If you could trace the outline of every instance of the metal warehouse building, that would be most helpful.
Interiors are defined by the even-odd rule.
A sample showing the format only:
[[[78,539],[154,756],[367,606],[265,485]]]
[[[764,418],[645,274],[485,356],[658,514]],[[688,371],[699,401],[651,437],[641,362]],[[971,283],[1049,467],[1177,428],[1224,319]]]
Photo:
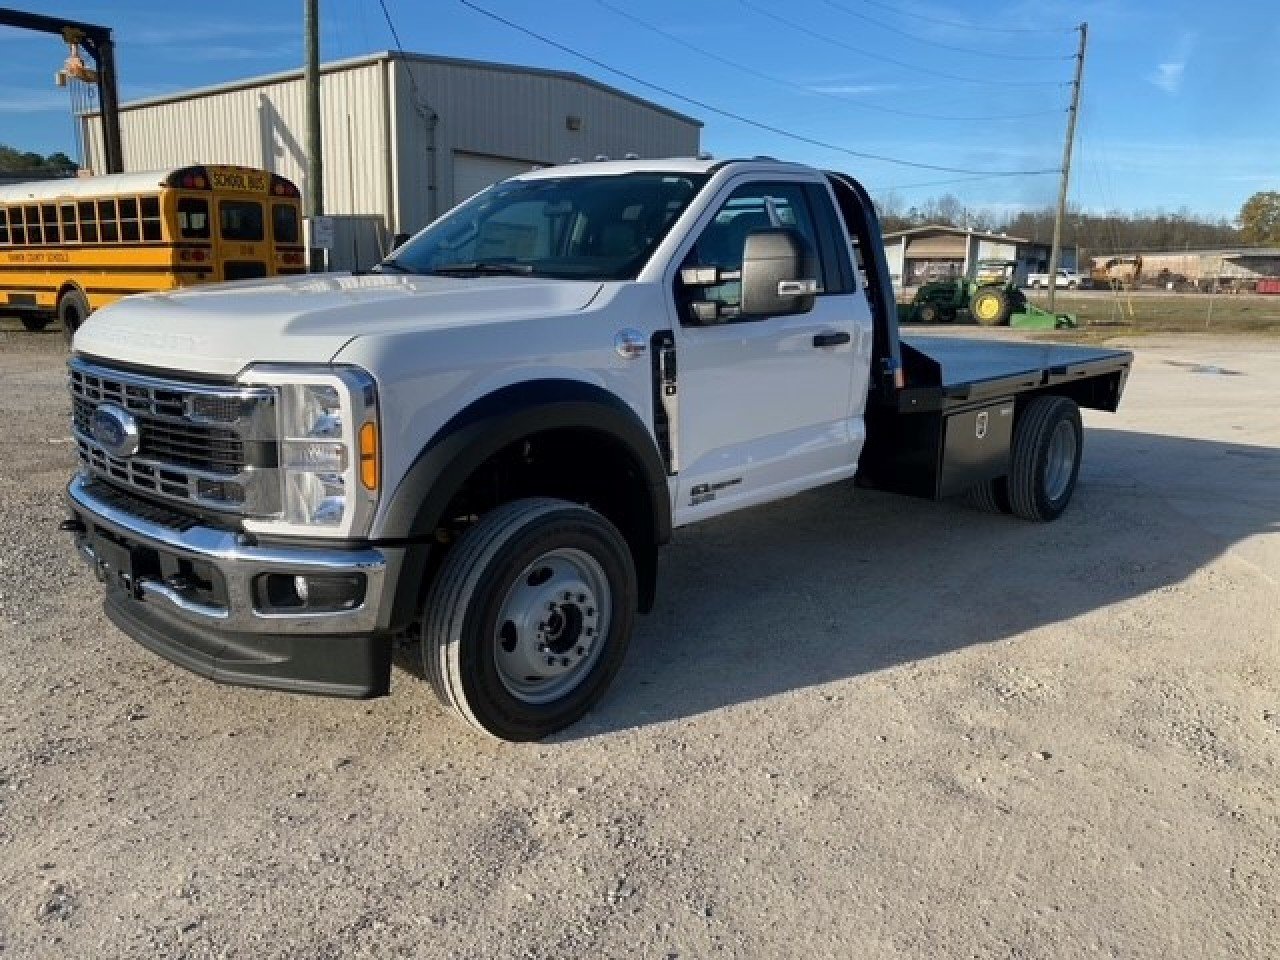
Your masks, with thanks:
[[[941,225],[927,225],[884,234],[884,249],[893,281],[897,287],[914,287],[937,277],[967,276],[978,259],[1017,260],[1015,281],[1023,285],[1029,273],[1047,272],[1050,255],[1050,245],[1006,235]],[[1077,263],[1076,246],[1063,245],[1061,267],[1075,270]]]
[[[413,232],[484,186],[532,167],[603,155],[618,158],[633,152],[641,157],[696,156],[700,148],[701,122],[572,72],[391,52],[322,65],[321,86],[325,213],[376,215],[388,233]],[[201,163],[239,164],[270,169],[306,188],[304,89],[301,70],[128,103],[120,110],[125,170],[138,171]],[[84,117],[89,169],[102,172],[100,118],[94,113]]]

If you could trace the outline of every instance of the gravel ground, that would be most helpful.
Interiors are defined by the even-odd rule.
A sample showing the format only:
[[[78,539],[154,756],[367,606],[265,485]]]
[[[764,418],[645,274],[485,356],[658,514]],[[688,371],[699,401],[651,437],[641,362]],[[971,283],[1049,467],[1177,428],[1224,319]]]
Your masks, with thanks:
[[[0,332],[0,775],[0,957],[202,958],[497,957],[1215,958],[1280,956],[1280,417],[1280,343],[1238,339],[1144,338],[1121,415],[1089,415],[1086,464],[1073,508],[1049,527],[837,486],[681,532],[663,560],[660,608],[643,621],[618,682],[594,714],[556,742],[518,748],[479,740],[436,707],[423,683],[398,670],[390,699],[348,702],[216,686],[157,659],[111,627],[100,612],[98,588],[59,532],[60,490],[71,468],[60,336]]]

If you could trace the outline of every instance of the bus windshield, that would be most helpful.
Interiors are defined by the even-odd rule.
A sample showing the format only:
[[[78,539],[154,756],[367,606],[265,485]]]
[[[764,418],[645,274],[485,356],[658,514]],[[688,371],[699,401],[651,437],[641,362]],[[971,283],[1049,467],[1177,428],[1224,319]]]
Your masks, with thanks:
[[[506,274],[590,280],[632,280],[707,180],[705,175],[646,172],[616,175],[586,176],[507,181],[485,190],[411,239],[378,268],[382,271],[464,276]]]

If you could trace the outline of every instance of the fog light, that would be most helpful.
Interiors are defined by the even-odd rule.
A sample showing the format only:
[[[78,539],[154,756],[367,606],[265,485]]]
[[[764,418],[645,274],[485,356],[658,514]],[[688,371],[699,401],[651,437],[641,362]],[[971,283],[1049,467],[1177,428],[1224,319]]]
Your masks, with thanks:
[[[255,584],[256,605],[262,613],[329,613],[354,610],[364,602],[366,587],[365,574],[309,575],[266,574],[258,577]]]

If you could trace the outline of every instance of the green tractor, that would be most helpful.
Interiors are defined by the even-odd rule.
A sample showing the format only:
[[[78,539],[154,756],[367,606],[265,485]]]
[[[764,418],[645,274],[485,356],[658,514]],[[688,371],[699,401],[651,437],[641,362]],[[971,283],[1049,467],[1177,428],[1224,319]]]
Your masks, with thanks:
[[[954,322],[960,310],[967,310],[978,324],[990,326],[1007,324],[1012,314],[1025,308],[1026,299],[1015,283],[1016,260],[978,260],[971,277],[955,277],[928,281],[919,288],[911,304],[902,311],[904,319],[927,323]]]

